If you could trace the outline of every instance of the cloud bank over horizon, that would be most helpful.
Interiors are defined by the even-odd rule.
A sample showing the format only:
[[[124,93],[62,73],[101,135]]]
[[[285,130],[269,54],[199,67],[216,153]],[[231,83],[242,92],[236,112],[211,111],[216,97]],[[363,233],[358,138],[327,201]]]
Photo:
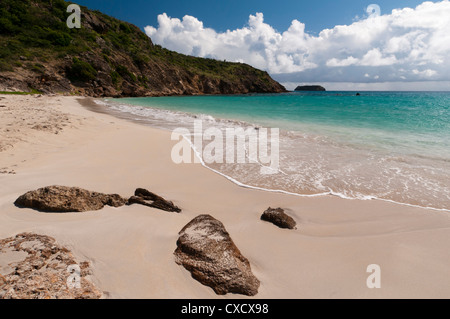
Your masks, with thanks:
[[[212,29],[204,27],[203,23],[194,17],[186,15],[182,20],[169,17],[165,13],[158,16],[158,27],[147,26],[144,31],[155,43],[172,50],[189,55],[246,63],[269,72],[277,80],[284,83],[315,82],[340,82],[353,83],[414,82],[447,83],[443,86],[449,85],[450,75],[450,2],[445,0],[437,3],[425,2],[415,8],[397,9],[388,14],[376,16],[365,17],[348,25],[338,25],[331,29],[324,29],[316,36],[307,33],[305,24],[297,20],[293,20],[289,28],[283,32],[278,31],[264,21],[263,12],[250,15],[247,25],[239,29],[219,33]]]

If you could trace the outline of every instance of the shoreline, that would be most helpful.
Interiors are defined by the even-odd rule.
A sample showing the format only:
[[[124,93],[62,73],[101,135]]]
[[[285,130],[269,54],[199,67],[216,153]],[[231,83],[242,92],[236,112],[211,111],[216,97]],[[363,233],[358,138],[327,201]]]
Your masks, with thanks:
[[[305,194],[293,192],[281,189],[261,187],[243,183],[238,180],[237,179],[209,166],[201,159],[192,142],[185,137],[185,139],[190,145],[191,149],[204,167],[221,176],[240,187],[270,192],[302,197],[336,196],[336,197],[349,200],[359,200],[366,201],[377,200],[406,206],[450,213],[450,209],[444,208],[440,208],[429,206],[423,206],[386,198],[382,198],[372,195],[364,195],[363,198],[350,197],[342,193],[331,190],[320,193]],[[80,104],[91,111],[110,115],[117,118],[127,120],[137,124],[167,131],[172,131],[168,128],[160,127],[155,127],[150,124],[143,123],[136,119],[137,115],[119,111],[108,109],[105,105],[96,103],[96,100],[102,100],[105,98],[93,98],[90,97],[79,100]],[[246,123],[249,127],[258,126],[260,125],[237,119],[217,118],[214,116],[214,120],[225,121],[230,121],[240,123]],[[196,115],[193,113],[186,113],[190,116]],[[178,112],[185,113],[185,111],[175,111]],[[153,107],[149,107],[148,108],[153,109]]]
[[[13,168],[16,174],[0,174],[0,238],[6,238],[24,231],[31,231],[54,237],[60,244],[70,247],[76,256],[92,261],[94,283],[111,298],[242,298],[238,295],[217,296],[211,289],[196,282],[185,269],[175,264],[173,256],[179,231],[193,218],[201,214],[209,213],[223,222],[238,247],[249,260],[254,274],[262,282],[257,298],[448,298],[450,294],[450,280],[447,275],[450,258],[446,252],[449,242],[450,221],[447,213],[379,201],[349,200],[326,195],[310,198],[243,188],[197,163],[176,165],[170,161],[171,140],[168,132],[88,110],[80,106],[75,97],[8,97],[2,100],[10,112],[19,112],[21,107],[31,103],[44,114],[50,109],[67,115],[69,123],[59,133],[22,129],[22,123],[15,123],[20,139],[0,154],[0,167]],[[12,204],[17,197],[27,191],[54,184],[83,187],[93,191],[129,195],[138,187],[145,187],[174,202],[184,210],[179,216],[145,207],[105,208],[101,211],[76,214],[45,214],[26,209],[19,209]],[[258,219],[268,206],[288,208],[299,226],[297,231],[280,230]],[[375,263],[382,267],[382,290],[366,288],[367,266]],[[33,114],[24,113],[18,116],[26,119]]]

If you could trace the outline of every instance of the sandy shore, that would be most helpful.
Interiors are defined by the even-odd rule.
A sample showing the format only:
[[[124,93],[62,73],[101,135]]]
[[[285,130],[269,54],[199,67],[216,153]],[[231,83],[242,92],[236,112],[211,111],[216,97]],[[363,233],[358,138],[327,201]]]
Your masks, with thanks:
[[[450,253],[450,218],[448,213],[377,201],[346,200],[331,196],[306,198],[242,188],[198,164],[175,165],[169,156],[174,142],[170,140],[170,133],[88,110],[80,105],[75,97],[0,96],[0,153],[0,239],[27,231],[54,237],[59,244],[69,247],[79,259],[91,261],[94,281],[98,288],[114,298],[236,298],[236,295],[218,296],[209,288],[192,279],[189,272],[175,263],[173,254],[180,229],[197,215],[207,213],[222,221],[244,256],[249,259],[253,272],[262,283],[256,298],[450,298]],[[137,186],[146,188],[170,200],[183,209],[181,214],[168,213],[142,206],[115,208],[107,207],[100,211],[77,214],[47,214],[15,207],[13,201],[27,191],[50,185],[78,186],[93,191],[131,196]],[[280,229],[259,219],[262,212],[270,206],[288,208],[298,224],[298,229],[293,231]],[[381,268],[381,289],[368,289],[366,267],[377,263]]]

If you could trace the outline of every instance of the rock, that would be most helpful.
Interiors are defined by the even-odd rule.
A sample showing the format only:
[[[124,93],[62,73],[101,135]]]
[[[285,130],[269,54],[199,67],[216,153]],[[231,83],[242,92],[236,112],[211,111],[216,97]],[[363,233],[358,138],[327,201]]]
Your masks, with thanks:
[[[326,89],[324,87],[316,85],[313,85],[309,86],[299,86],[294,90],[297,91],[326,91]]]
[[[71,252],[67,249],[58,245],[53,238],[46,236],[29,233],[24,233],[0,241],[0,260],[3,258],[2,254],[6,252],[6,256],[11,252],[25,255],[19,260],[11,263],[13,271],[0,277],[0,299],[98,299],[102,297],[102,293],[93,285],[89,279],[90,271],[88,262],[77,263]],[[69,287],[67,283],[70,275],[68,267],[78,265],[79,269],[80,287]]]
[[[294,229],[296,229],[296,223],[294,219],[286,214],[282,208],[273,209],[269,207],[261,216],[261,220],[270,222],[281,228]]]
[[[149,203],[142,198],[137,196],[133,196],[128,199],[127,205],[138,204],[151,207]]]
[[[175,253],[175,260],[177,264],[181,265],[186,269],[191,272],[192,277],[204,285],[211,287],[217,295],[224,295],[228,293],[232,293],[253,296],[257,294],[260,283],[258,279],[252,273],[249,261],[243,256],[230,237],[223,224],[219,221],[209,215],[200,215],[187,224],[180,232]]]
[[[0,274],[0,289],[5,285],[7,284],[7,281],[5,277]]]
[[[84,23],[84,27],[92,29],[96,31],[97,33],[102,34],[106,33],[108,31],[109,27],[106,23],[103,22],[100,18],[93,14],[85,14],[83,23]]]
[[[54,186],[49,186],[33,191],[28,192],[18,198],[15,202],[16,206],[24,208],[30,208],[45,212],[81,212],[99,210],[103,208],[106,205],[114,207],[124,206],[127,200],[116,194],[110,195],[89,191],[76,187]]]
[[[135,196],[130,197],[127,203],[128,205],[135,204],[139,204],[159,209],[170,212],[177,212],[177,213],[181,212],[181,209],[173,204],[173,202],[165,200],[165,199],[145,189],[139,188],[135,190]]]

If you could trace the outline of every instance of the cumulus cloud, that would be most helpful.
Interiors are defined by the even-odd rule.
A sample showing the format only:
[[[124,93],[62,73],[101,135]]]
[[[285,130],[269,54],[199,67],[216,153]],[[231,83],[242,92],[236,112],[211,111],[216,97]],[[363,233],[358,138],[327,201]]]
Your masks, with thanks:
[[[158,27],[147,26],[145,30],[154,42],[172,50],[191,55],[247,63],[255,67],[266,70],[278,80],[284,82],[357,82],[361,83],[399,81],[450,81],[450,2],[446,0],[437,3],[425,2],[415,8],[397,9],[386,15],[373,15],[354,22],[350,25],[342,25],[323,30],[316,37],[305,32],[305,24],[297,20],[293,20],[289,28],[283,32],[279,32],[265,22],[262,12],[250,16],[247,25],[239,29],[219,33],[212,29],[206,27],[197,18],[187,15],[180,19],[168,17],[165,13],[158,16]]]

